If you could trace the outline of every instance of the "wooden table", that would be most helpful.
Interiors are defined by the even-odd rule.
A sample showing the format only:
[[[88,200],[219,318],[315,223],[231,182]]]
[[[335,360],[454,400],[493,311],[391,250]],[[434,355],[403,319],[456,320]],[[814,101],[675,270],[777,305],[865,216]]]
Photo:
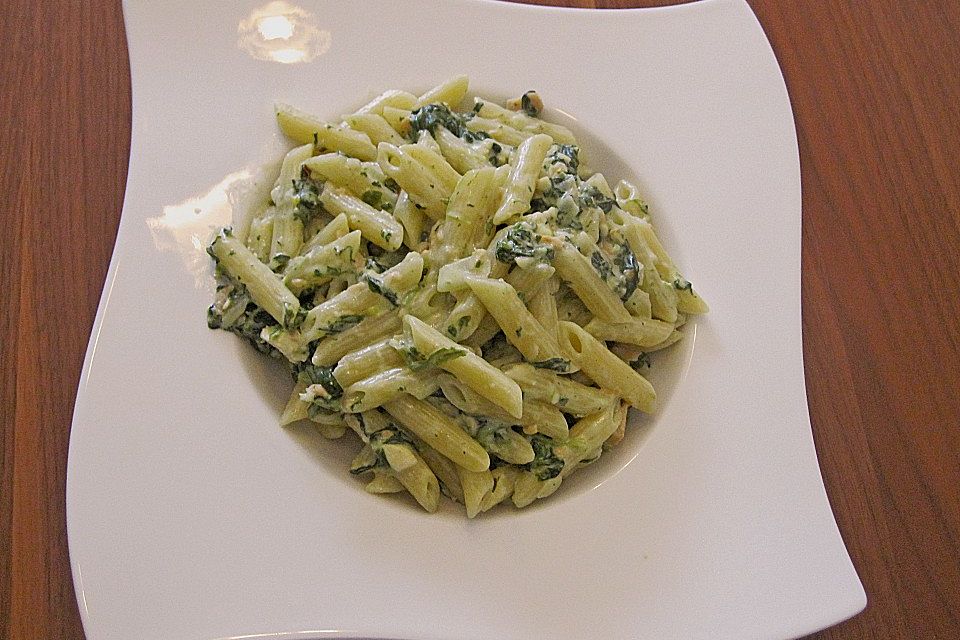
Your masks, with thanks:
[[[840,526],[871,602],[859,617],[811,637],[824,640],[889,638],[960,639],[960,68],[960,1],[750,0],[783,67],[795,111],[803,176],[803,338],[810,413],[824,480]],[[126,173],[130,127],[130,80],[121,12],[118,0],[63,3],[50,0],[8,0],[0,28],[0,213],[0,418],[3,448],[0,463],[0,637],[21,640],[83,638],[66,547],[64,489],[71,414],[82,361],[118,225]],[[671,4],[644,0],[547,2],[541,3],[602,7]]]

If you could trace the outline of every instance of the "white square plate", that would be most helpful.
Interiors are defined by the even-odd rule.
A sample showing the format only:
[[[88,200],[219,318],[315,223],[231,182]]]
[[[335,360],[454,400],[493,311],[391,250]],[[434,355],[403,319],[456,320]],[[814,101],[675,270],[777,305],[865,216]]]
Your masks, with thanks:
[[[559,10],[468,0],[250,2],[232,0],[151,2],[128,0],[124,5],[133,80],[133,135],[125,204],[116,246],[85,362],[71,434],[67,495],[70,556],[85,630],[90,640],[210,639],[265,634],[272,638],[538,639],[543,638],[789,638],[838,622],[863,608],[865,597],[834,522],[821,481],[805,405],[800,322],[800,174],[793,120],[780,69],[760,27],[744,0],[711,0],[665,9],[618,11]],[[262,163],[276,158],[285,145],[273,121],[272,104],[280,99],[333,119],[388,87],[420,91],[461,72],[473,78],[472,92],[504,97],[536,87],[556,117],[580,133],[595,169],[640,181],[666,244],[713,310],[689,331],[685,346],[660,362],[661,411],[614,450],[548,500],[522,513],[507,508],[470,522],[453,509],[431,516],[401,500],[369,496],[346,472],[346,448],[276,424],[290,381],[231,335],[204,327],[213,286],[203,246],[212,226],[227,223]]]

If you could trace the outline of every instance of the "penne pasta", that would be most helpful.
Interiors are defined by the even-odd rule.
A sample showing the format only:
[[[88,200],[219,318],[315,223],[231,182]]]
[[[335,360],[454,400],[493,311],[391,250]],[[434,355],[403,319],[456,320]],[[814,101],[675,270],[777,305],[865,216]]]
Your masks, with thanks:
[[[269,197],[245,207],[235,235],[223,227],[207,249],[215,261],[216,295],[207,315],[209,327],[229,330],[287,365],[295,381],[279,419],[282,426],[306,421],[324,438],[356,437],[360,448],[349,468],[370,494],[409,494],[427,513],[438,510],[441,494],[463,505],[469,519],[502,504],[521,508],[555,493],[576,470],[598,459],[627,435],[629,406],[649,413],[655,406],[656,390],[640,372],[658,363],[648,355],[682,340],[687,322],[708,308],[662,245],[637,186],[624,180],[613,181],[587,168],[573,132],[543,116],[543,99],[533,90],[503,104],[468,96],[469,78],[457,75],[420,94],[392,89],[332,121],[281,103],[276,104],[277,125],[295,145],[268,171],[276,176]]]

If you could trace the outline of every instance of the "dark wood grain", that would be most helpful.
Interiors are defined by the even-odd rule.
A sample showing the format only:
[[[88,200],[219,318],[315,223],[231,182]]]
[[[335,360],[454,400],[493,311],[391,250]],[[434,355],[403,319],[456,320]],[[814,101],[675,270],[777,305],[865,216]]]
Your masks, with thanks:
[[[0,637],[14,639],[83,639],[72,583],[66,543],[64,493],[67,449],[74,397],[86,345],[117,230],[129,149],[130,85],[122,18],[118,2],[41,2],[14,0],[6,2],[0,28],[3,53],[0,57],[0,135],[2,212],[5,231],[0,236],[0,373],[2,384],[3,451],[0,492]]]
[[[829,640],[889,638],[960,639],[960,161],[960,3],[950,0],[905,3],[897,0],[793,2],[751,0],[784,70],[796,117],[803,176],[803,319],[805,368],[811,420],[827,490],[870,601],[865,613],[810,638]],[[0,27],[0,185],[3,231],[0,236],[0,582],[0,637],[19,640],[83,638],[66,549],[64,487],[71,413],[82,360],[118,224],[129,148],[130,84],[119,1],[70,2],[8,0]],[[602,8],[673,4],[666,1],[547,1],[539,3]]]

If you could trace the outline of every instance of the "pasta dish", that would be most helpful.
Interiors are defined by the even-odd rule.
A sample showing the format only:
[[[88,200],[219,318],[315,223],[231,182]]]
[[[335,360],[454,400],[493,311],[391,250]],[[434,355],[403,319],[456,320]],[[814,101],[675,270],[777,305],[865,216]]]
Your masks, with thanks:
[[[296,145],[284,158],[269,200],[244,223],[219,230],[208,249],[216,264],[217,290],[207,324],[241,335],[260,351],[286,361],[296,382],[280,424],[311,421],[327,439],[353,432],[362,444],[349,472],[368,479],[366,489],[373,493],[408,492],[426,511],[436,511],[442,494],[464,505],[469,518],[507,501],[520,508],[553,493],[572,472],[597,459],[624,436],[629,408],[652,413],[657,393],[644,375],[654,353],[679,341],[686,318],[708,310],[662,246],[637,187],[623,179],[613,183],[588,168],[585,154],[568,128],[544,120],[542,99],[532,90],[503,105],[478,97],[467,103],[468,79],[458,76],[419,96],[393,89],[336,122],[326,122],[288,105],[276,105],[278,125]]]

